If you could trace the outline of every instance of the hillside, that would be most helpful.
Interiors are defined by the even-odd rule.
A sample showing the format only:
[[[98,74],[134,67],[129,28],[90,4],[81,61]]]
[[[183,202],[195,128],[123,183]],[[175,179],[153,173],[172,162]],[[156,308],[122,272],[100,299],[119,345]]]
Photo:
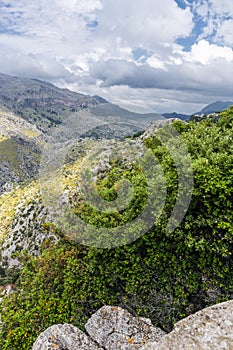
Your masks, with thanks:
[[[5,110],[0,110],[0,118],[1,122],[0,135],[0,194],[6,191],[8,191],[16,185],[21,184],[32,179],[38,172],[41,150],[46,139],[42,132],[35,126],[21,118]]]
[[[166,122],[156,122],[143,135],[125,140],[77,140],[73,143],[50,144],[43,149],[40,165],[40,179],[26,184],[0,196],[1,212],[1,284],[13,283],[15,291],[2,301],[1,310],[3,324],[0,336],[0,346],[2,350],[18,349],[29,350],[40,333],[53,324],[70,323],[82,329],[92,314],[103,305],[114,305],[122,307],[136,315],[150,318],[154,325],[168,332],[177,321],[207,306],[232,299],[233,267],[232,191],[233,185],[233,151],[232,144],[233,108],[221,113],[217,121],[209,119],[187,123],[177,120]]]
[[[9,190],[15,186],[38,177],[41,149],[45,142],[58,142],[65,139],[67,140],[89,138],[99,139],[104,138],[112,139],[117,138],[123,138],[145,129],[151,122],[160,118],[158,114],[143,115],[130,112],[110,103],[98,96],[89,96],[70,91],[67,89],[61,89],[47,82],[31,79],[14,77],[0,73],[0,116],[1,120],[0,131],[1,163],[0,165],[1,183],[0,193]]]
[[[154,325],[168,332],[177,321],[207,306],[233,298],[232,289],[232,248],[232,225],[233,151],[232,144],[233,108],[209,117],[187,121],[171,118],[167,119],[156,114],[143,115],[127,111],[102,99],[98,96],[90,97],[64,90],[44,82],[1,75],[3,86],[0,91],[1,110],[0,157],[1,190],[0,195],[0,283],[2,291],[9,283],[14,285],[14,292],[8,297],[4,297],[0,309],[3,322],[0,338],[0,349],[5,350],[18,349],[29,350],[39,333],[55,323],[71,323],[82,329],[91,314],[104,305],[118,305],[137,315],[150,318]]]
[[[92,97],[72,92],[67,89],[61,89],[47,82],[33,79],[14,77],[0,73],[0,105],[19,116],[35,125],[43,131],[48,131],[48,128],[54,127],[55,125],[59,124],[71,113],[83,108],[87,108],[100,103],[98,97]],[[101,100],[101,104],[105,101]]]

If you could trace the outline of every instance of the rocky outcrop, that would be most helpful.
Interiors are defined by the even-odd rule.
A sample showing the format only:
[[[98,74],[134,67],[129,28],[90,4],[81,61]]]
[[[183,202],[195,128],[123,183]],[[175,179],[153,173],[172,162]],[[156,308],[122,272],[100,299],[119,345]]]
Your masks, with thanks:
[[[135,350],[139,349],[144,350],[206,350],[215,349],[222,350],[233,350],[233,300],[232,300],[202,310],[178,322],[175,326],[173,331],[166,335],[161,329],[154,327],[149,319],[134,317],[128,312],[119,307],[105,306],[96,312],[88,321],[85,327],[89,335],[87,335],[74,326],[66,324],[53,326],[49,328],[39,336],[32,349],[33,350],[48,350],[52,349],[61,350],[95,350],[99,349],[106,350]]]
[[[121,350],[141,349],[143,345],[150,340],[159,340],[166,334],[161,329],[154,327],[149,319],[134,317],[128,312],[122,308],[109,306],[105,306],[96,312],[88,321],[85,327],[90,336],[101,346],[108,350],[123,349]]]
[[[202,310],[178,322],[175,326],[173,331],[164,337],[158,342],[152,342],[143,347],[143,350],[189,350],[208,350],[212,349],[225,350],[233,350],[233,301],[228,301]]]
[[[152,122],[148,128],[146,130],[140,137],[140,139],[144,140],[153,136],[156,132],[158,130],[162,128],[166,125],[172,124],[173,122],[178,121],[182,121],[178,118],[171,118],[167,119],[164,119],[158,120],[154,122]],[[181,122],[185,124],[186,123],[184,120]]]
[[[65,324],[63,325],[59,324],[51,327],[41,334],[33,346],[33,350],[97,350],[102,348],[97,345],[94,341],[84,333],[76,327],[69,324]]]
[[[34,345],[32,350],[48,350],[52,349],[61,350],[95,350],[99,349],[116,350],[137,350],[141,349],[143,345],[150,340],[158,340],[166,334],[158,328],[154,327],[149,319],[134,317],[128,312],[122,308],[109,306],[104,306],[93,315],[88,321],[85,327],[89,336],[85,334],[77,328],[69,324],[52,326],[40,335]]]

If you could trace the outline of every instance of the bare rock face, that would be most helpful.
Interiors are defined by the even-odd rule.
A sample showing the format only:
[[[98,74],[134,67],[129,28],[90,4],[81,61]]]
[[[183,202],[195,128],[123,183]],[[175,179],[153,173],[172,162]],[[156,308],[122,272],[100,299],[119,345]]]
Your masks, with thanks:
[[[86,330],[93,340],[94,340],[101,346],[108,350],[130,350],[141,349],[143,345],[150,340],[159,341],[166,333],[160,329],[154,327],[149,319],[134,317],[128,312],[120,307],[104,306],[99,310],[90,318],[85,326]]]
[[[200,350],[208,350],[212,349],[223,350],[233,350],[233,301],[229,301],[210,307],[206,308],[178,322],[175,326],[173,331],[164,337],[158,342],[151,342],[146,344],[142,349],[145,350]]]
[[[84,333],[76,327],[69,324],[65,324],[63,325],[60,324],[50,327],[44,332],[40,335],[34,344],[32,350],[92,350],[97,350],[104,349],[97,345],[93,340]]]

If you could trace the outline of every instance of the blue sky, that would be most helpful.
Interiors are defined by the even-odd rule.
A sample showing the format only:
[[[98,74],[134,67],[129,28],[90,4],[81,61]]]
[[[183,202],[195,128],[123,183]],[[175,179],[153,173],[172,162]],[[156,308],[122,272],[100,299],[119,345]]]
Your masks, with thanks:
[[[189,36],[177,38],[176,42],[181,45],[183,46],[185,51],[189,51],[190,50],[192,46],[198,39],[198,37],[202,34],[204,27],[208,24],[202,18],[195,13],[195,10],[192,10],[193,16],[193,27],[192,31]],[[177,4],[182,8],[187,8],[187,5],[184,5],[184,1],[176,0]],[[210,36],[208,36],[207,40],[210,40]]]
[[[233,100],[233,2],[226,0],[147,0],[143,2],[138,0],[62,0],[53,0],[49,2],[42,0],[31,2],[27,0],[1,0],[0,5],[0,66],[3,73],[47,80],[59,86],[92,95],[97,94],[128,109],[141,112],[170,112],[175,111],[189,113],[197,111],[204,105],[216,100]]]

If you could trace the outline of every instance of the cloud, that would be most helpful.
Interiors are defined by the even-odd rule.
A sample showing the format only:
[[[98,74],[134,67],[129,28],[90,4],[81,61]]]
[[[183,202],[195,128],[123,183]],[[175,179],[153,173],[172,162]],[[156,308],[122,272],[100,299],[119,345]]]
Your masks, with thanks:
[[[184,61],[182,65],[178,65],[172,64],[168,65],[166,70],[151,67],[146,64],[139,65],[125,60],[116,60],[112,59],[94,64],[91,69],[90,74],[96,81],[100,81],[103,87],[108,87],[116,85],[126,85],[132,88],[148,89],[152,88],[170,90],[192,91],[194,92],[199,91],[200,93],[208,95],[217,91],[220,94],[224,94],[231,97],[233,89],[233,83],[231,73],[233,69],[233,53],[231,49],[219,48],[215,53],[215,44],[212,49],[216,56],[212,59],[211,51],[206,53],[201,51],[201,44],[197,51],[200,50],[199,55],[194,48],[193,53]],[[226,55],[229,59],[225,59]]]
[[[59,56],[65,56],[73,57],[90,52],[95,58],[98,54],[98,59],[107,58],[120,58],[124,55],[128,57],[134,49],[141,47],[147,50],[162,50],[164,43],[174,41],[177,37],[189,35],[193,26],[192,15],[189,9],[184,10],[179,8],[173,0],[166,0],[162,2],[158,0],[147,0],[144,4],[140,1],[120,0],[116,2],[112,0],[73,0],[66,1],[60,0],[29,2],[25,0],[8,0],[7,7],[3,7],[2,25],[7,32],[12,31],[18,34],[17,38],[18,42],[28,40],[27,45],[23,45],[21,49],[26,55],[32,46],[33,52]]]
[[[52,81],[56,81],[60,79],[64,80],[68,82],[73,82],[75,79],[74,75],[67,70],[62,64],[51,58],[37,54],[25,55],[18,54],[3,53],[0,57],[0,63],[1,71],[7,74],[16,75],[24,77],[45,79]]]
[[[145,3],[139,0],[129,1],[121,0],[115,1],[107,0],[103,0],[103,10],[100,14],[99,20],[100,24],[99,29],[99,33],[105,33],[105,37],[112,40],[121,39],[123,45],[134,48],[142,46],[148,50],[155,50],[165,42],[169,42],[174,41],[177,37],[190,35],[193,25],[192,21],[193,17],[191,11],[188,9],[182,9],[178,7],[175,1],[171,0],[165,0],[162,2],[158,0],[147,0]]]
[[[68,87],[84,93],[101,95],[110,101],[137,108],[150,110],[177,107],[198,110],[195,106],[213,99],[231,96],[232,92],[231,73],[233,69],[233,53],[232,49],[233,37],[233,4],[230,0],[184,1],[186,6],[179,7],[175,0],[147,0],[143,2],[138,0],[66,0],[37,1],[19,0],[1,0],[0,5],[1,14],[0,23],[0,70],[5,73],[48,80],[64,87]],[[181,45],[180,38],[189,43],[187,47]]]
[[[219,29],[216,36],[216,40],[217,42],[221,42],[226,45],[233,47],[233,19],[229,19],[229,20],[223,22],[219,28]]]
[[[210,0],[205,2],[201,1],[195,1],[193,6],[193,10],[199,15],[206,24],[206,25],[203,31],[199,36],[199,40],[204,38],[216,43],[220,45],[228,45],[232,47],[233,45],[233,2],[228,0]]]
[[[215,44],[211,44],[207,41],[202,39],[197,43],[195,43],[192,47],[190,52],[181,52],[181,54],[186,61],[194,62],[198,62],[204,64],[208,64],[220,58],[224,59],[228,62],[233,62],[233,51],[230,47],[224,46],[219,46]]]

